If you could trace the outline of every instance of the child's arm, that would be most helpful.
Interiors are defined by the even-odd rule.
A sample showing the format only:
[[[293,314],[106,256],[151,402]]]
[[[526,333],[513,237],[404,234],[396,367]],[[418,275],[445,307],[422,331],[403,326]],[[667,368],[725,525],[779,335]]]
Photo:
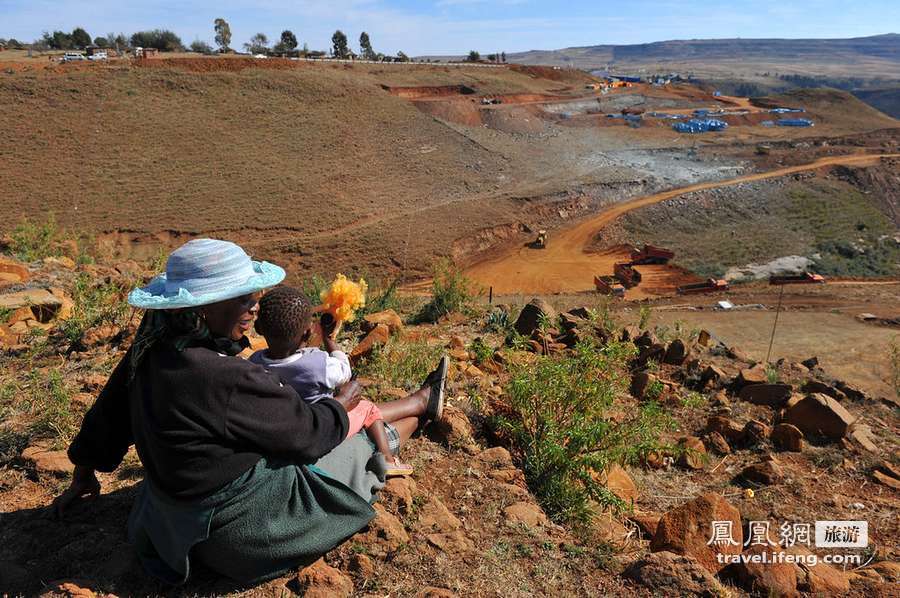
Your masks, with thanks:
[[[352,378],[352,372],[348,356],[336,346],[333,342],[334,347],[330,347],[326,344],[329,354],[326,358],[326,384],[331,388],[337,388],[347,383]]]

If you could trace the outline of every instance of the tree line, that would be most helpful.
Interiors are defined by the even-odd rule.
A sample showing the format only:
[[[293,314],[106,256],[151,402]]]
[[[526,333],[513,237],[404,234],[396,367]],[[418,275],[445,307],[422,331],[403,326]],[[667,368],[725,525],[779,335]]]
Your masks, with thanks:
[[[215,49],[205,41],[197,39],[188,46],[184,45],[178,35],[168,29],[157,29],[135,32],[129,37],[122,33],[110,33],[92,38],[83,27],[77,27],[70,32],[56,30],[52,32],[46,31],[30,46],[37,50],[82,50],[90,46],[105,48],[114,48],[120,51],[132,48],[154,48],[162,52],[188,50],[202,54],[231,53],[232,34],[229,23],[224,18],[216,18],[213,23]],[[406,62],[411,59],[401,50],[393,57],[374,50],[369,34],[363,30],[359,37],[359,52],[355,52],[350,46],[347,35],[338,29],[331,37],[332,47],[327,51],[310,50],[305,42],[301,49],[297,36],[286,28],[272,46],[266,33],[256,33],[242,47],[251,55],[323,57],[329,55],[335,58]],[[0,46],[24,50],[28,45],[14,39],[6,40],[0,39]],[[488,54],[485,59],[489,62],[506,63],[505,51],[498,54]],[[480,53],[474,50],[469,53],[467,60],[471,62],[483,62]]]

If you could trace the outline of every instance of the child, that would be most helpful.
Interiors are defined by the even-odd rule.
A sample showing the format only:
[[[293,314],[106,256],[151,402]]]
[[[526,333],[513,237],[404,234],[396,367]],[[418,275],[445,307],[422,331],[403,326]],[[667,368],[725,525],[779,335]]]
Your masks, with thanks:
[[[279,375],[283,382],[293,387],[303,400],[313,403],[324,398],[333,398],[335,389],[351,380],[351,368],[347,355],[340,350],[332,337],[336,328],[335,319],[329,314],[323,314],[321,322],[325,351],[308,345],[313,334],[312,307],[305,295],[294,288],[282,286],[269,291],[261,298],[255,328],[267,341],[268,349],[255,352],[249,359]],[[390,440],[384,419],[377,405],[369,401],[360,400],[357,406],[347,413],[350,424],[348,437],[365,428],[369,437],[388,464],[387,475],[408,475],[412,473],[412,467],[402,462],[393,454],[398,442]]]

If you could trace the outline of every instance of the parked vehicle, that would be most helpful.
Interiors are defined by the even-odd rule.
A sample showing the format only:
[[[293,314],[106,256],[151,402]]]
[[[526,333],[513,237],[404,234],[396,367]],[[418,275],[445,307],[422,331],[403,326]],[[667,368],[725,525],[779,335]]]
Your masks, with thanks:
[[[769,281],[771,285],[798,284],[824,284],[826,279],[821,275],[809,272],[804,272],[793,275],[774,275],[770,277]]]
[[[103,51],[99,52],[96,52],[88,56],[86,60],[93,61],[107,61],[108,57],[107,53]]]
[[[642,249],[632,252],[631,257],[632,264],[667,264],[674,256],[674,252],[670,250],[646,244],[645,244]]]
[[[618,282],[613,276],[595,276],[593,281],[598,292],[620,298],[624,298],[626,288]]]
[[[631,263],[618,262],[613,265],[613,275],[626,289],[634,287],[640,283],[642,278],[640,272],[639,272],[633,268]]]
[[[680,286],[676,289],[678,294],[691,294],[708,293],[720,291],[724,291],[728,289],[728,284],[726,280],[710,278],[703,282]]]
[[[61,59],[62,62],[79,61],[83,61],[87,59],[84,54],[77,52],[66,52]]]

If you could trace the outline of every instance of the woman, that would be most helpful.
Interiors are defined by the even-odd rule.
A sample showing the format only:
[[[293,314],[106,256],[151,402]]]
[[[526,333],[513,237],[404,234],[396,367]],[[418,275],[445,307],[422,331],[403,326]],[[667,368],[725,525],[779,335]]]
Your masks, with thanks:
[[[182,583],[188,578],[192,559],[243,584],[263,581],[323,554],[365,526],[375,514],[370,504],[383,484],[384,461],[362,433],[344,441],[348,428],[347,412],[360,400],[360,386],[352,380],[333,398],[309,404],[262,367],[236,357],[249,343],[244,335],[252,326],[261,290],[283,281],[285,271],[273,264],[252,261],[239,246],[225,241],[205,239],[190,241],[171,254],[164,274],[129,295],[130,305],[147,310],[132,344],[87,415],[67,454],[76,467],[71,485],[53,504],[58,515],[77,498],[100,493],[96,471],[113,472],[133,443],[147,473],[129,519],[129,535],[147,572],[169,583]],[[398,419],[393,432],[402,445],[417,428],[421,418],[434,418],[443,408],[446,358],[419,391],[402,400],[381,404]]]

